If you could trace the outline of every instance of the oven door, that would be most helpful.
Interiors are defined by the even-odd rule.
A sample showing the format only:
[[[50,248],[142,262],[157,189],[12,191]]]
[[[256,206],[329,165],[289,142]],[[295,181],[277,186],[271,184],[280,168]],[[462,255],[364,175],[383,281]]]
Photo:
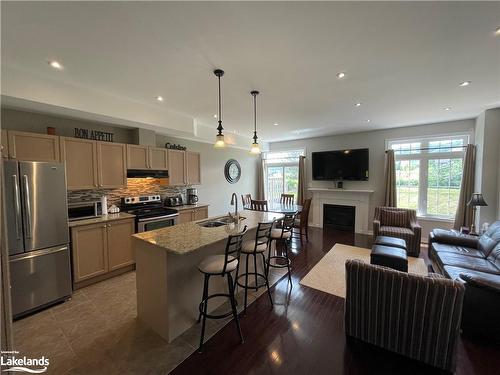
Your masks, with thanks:
[[[138,219],[137,224],[137,232],[144,232],[167,227],[177,224],[178,214],[168,215],[157,217],[150,218]]]

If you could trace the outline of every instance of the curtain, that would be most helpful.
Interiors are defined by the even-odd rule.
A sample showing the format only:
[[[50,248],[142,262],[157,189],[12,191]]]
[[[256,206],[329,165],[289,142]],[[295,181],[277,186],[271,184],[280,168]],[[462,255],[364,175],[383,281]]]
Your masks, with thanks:
[[[396,181],[395,162],[394,150],[391,149],[386,151],[385,162],[385,196],[384,205],[388,207],[397,207],[396,185]]]
[[[258,163],[257,170],[257,195],[256,199],[259,200],[265,200],[265,161],[263,157],[261,155],[260,162]]]
[[[473,219],[473,212],[472,207],[468,206],[467,203],[474,192],[475,168],[476,145],[468,144],[466,149],[463,166],[463,172],[459,197],[457,209],[454,222],[454,229],[459,230],[463,226],[470,226]]]
[[[299,159],[298,180],[297,204],[302,205],[303,205],[304,201],[306,198],[306,184],[305,163],[305,156],[300,156]]]

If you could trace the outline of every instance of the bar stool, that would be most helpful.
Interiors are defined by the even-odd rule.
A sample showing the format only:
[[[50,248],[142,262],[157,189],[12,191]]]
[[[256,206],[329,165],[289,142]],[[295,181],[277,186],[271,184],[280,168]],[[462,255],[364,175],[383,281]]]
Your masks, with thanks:
[[[231,272],[237,270],[243,241],[243,236],[246,232],[247,226],[245,226],[242,231],[234,235],[228,236],[224,255],[217,255],[209,256],[202,261],[198,266],[199,271],[204,274],[204,285],[202,301],[199,306],[199,315],[198,322],[202,321],[202,326],[200,344],[198,351],[201,352],[203,344],[204,338],[206,318],[213,319],[222,319],[227,317],[233,315],[242,344],[244,342],[236,308],[236,302],[234,292],[234,284]],[[207,313],[208,301],[216,297],[225,297],[229,299],[231,304],[231,311],[218,315],[212,315]],[[227,276],[228,288],[228,293],[219,293],[208,295],[209,283],[210,276]]]
[[[241,253],[246,256],[246,266],[244,274],[239,274],[239,264],[237,271],[236,284],[245,289],[244,300],[244,313],[246,313],[247,303],[247,297],[248,289],[258,290],[261,286],[266,286],[271,306],[273,306],[272,297],[269,288],[268,276],[266,271],[267,269],[266,261],[264,253],[268,249],[270,240],[270,235],[274,222],[275,221],[263,222],[258,224],[255,240],[248,240],[243,242]],[[261,255],[264,274],[257,271],[257,255]],[[249,260],[250,256],[253,256],[254,270],[253,272],[249,272]],[[249,276],[254,276],[255,280],[255,287],[248,284]],[[265,281],[262,284],[258,285],[258,277]],[[239,280],[244,277],[246,282],[243,285]]]
[[[271,250],[272,246],[269,246],[269,252],[267,262],[267,275],[270,267],[279,268],[288,268],[288,278],[291,285],[292,283],[290,268],[291,261],[288,255],[288,243],[291,239],[293,227],[295,220],[295,213],[293,214],[287,213],[281,223],[281,228],[275,228],[271,230],[271,245],[274,240],[276,243],[275,249],[277,249],[277,242],[283,242],[285,249],[285,255],[277,255],[271,256]],[[284,260],[286,264],[280,264],[275,261]],[[275,263],[271,263],[274,259]]]

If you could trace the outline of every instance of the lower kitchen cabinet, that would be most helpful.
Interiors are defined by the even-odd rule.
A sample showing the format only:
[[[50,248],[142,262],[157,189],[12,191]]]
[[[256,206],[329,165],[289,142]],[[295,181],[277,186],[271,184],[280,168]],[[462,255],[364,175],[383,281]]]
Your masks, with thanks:
[[[200,207],[192,209],[191,208],[179,210],[179,217],[178,222],[180,223],[184,223],[193,221],[202,220],[208,218],[208,207]]]
[[[134,219],[125,219],[96,224],[92,224],[72,227],[71,232],[74,289],[96,282],[115,275],[118,270],[123,269],[126,271],[125,267],[131,266],[135,263],[131,236],[134,234]]]

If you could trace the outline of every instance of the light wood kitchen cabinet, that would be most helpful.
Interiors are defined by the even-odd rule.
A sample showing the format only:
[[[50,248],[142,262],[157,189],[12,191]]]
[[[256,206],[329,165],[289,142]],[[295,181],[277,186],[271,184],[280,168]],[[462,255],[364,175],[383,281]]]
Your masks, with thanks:
[[[97,224],[90,224],[71,227],[71,233],[73,268],[73,278],[76,288],[92,283],[117,274],[118,270],[131,266],[135,263],[132,240],[135,228],[135,224],[134,219],[124,219],[105,222]]]
[[[126,170],[126,145],[124,144],[105,142],[97,142],[97,153],[98,175],[98,184],[100,188],[117,188],[126,187],[127,183],[126,178],[127,175]]]
[[[135,229],[135,224],[133,220],[122,220],[118,221],[112,221],[107,224],[108,255],[109,271],[115,270],[135,263],[132,240],[132,235]]]
[[[187,183],[186,178],[186,167],[185,169],[186,152],[178,150],[172,150],[168,149],[168,158],[169,184],[174,186],[177,185],[184,185]]]
[[[185,223],[192,221],[192,210],[188,210],[190,209],[186,210],[183,210],[179,211],[178,223],[180,224]]]
[[[61,160],[66,163],[66,169],[67,189],[71,190],[96,188],[98,185],[97,146],[96,142],[91,140],[66,137],[60,137],[61,155]]]
[[[149,151],[147,146],[133,145],[127,145],[127,169],[149,169]]]
[[[105,223],[101,223],[74,227],[71,230],[72,251],[73,263],[73,274],[74,282],[78,282],[104,274],[108,272],[108,259],[107,250],[108,246],[107,239],[107,227]]]
[[[196,185],[201,184],[201,170],[200,153],[190,151],[186,151],[186,170],[187,184],[192,185]]]
[[[150,167],[151,169],[158,170],[168,170],[168,150],[164,148],[161,148],[149,147]]]
[[[199,207],[197,208],[193,208],[183,209],[178,211],[179,213],[178,223],[184,223],[193,221],[202,220],[208,218],[208,207]]]
[[[127,169],[136,169],[145,170],[149,169],[160,170],[168,170],[168,150],[163,148],[158,148],[149,146],[133,145],[127,145]]]
[[[60,160],[60,156],[59,137],[57,136],[36,133],[15,131],[8,131],[9,158],[25,161],[34,161],[57,162]]]

